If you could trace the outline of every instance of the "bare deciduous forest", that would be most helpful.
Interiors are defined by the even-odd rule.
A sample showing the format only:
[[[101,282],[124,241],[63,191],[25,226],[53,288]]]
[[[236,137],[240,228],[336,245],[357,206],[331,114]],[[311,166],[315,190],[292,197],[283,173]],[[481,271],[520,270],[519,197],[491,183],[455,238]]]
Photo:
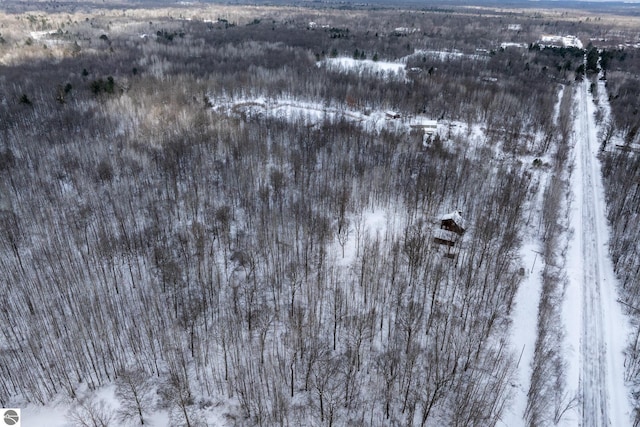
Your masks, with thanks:
[[[228,425],[370,425],[495,426],[510,403],[510,390],[519,355],[507,344],[513,299],[525,272],[518,252],[526,227],[536,225],[544,242],[545,270],[534,371],[526,414],[529,425],[551,425],[562,416],[562,365],[555,347],[562,334],[553,328],[554,307],[561,292],[563,276],[554,266],[563,249],[558,237],[570,148],[572,87],[577,80],[595,78],[588,59],[592,52],[605,72],[612,117],[601,137],[613,232],[612,253],[630,315],[640,324],[639,254],[638,71],[640,57],[635,48],[616,48],[628,35],[625,25],[521,11],[351,9],[194,5],[177,8],[98,9],[10,11],[0,15],[0,282],[2,286],[0,316],[0,407],[26,403],[46,404],[61,394],[71,401],[70,425],[144,425],[152,412],[165,409],[177,425],[206,425],[206,412],[222,405]],[[459,210],[467,230],[452,247],[433,243],[442,215]],[[573,34],[585,41],[585,48],[539,44],[541,34]],[[628,382],[639,391],[640,344],[636,338],[629,348]],[[114,384],[119,408],[87,397],[89,391]],[[420,116],[438,120],[438,132],[427,135],[407,124]],[[340,57],[371,65],[360,73],[326,66]],[[375,64],[404,63],[401,75],[384,75]],[[384,111],[396,111],[401,118],[368,122]],[[281,114],[270,114],[269,105],[277,105]],[[294,110],[305,103],[321,107]]]
[[[640,331],[640,305],[638,283],[640,263],[640,231],[637,222],[640,207],[639,200],[639,139],[638,130],[640,123],[638,115],[639,100],[638,91],[640,80],[640,56],[637,50],[610,49],[604,51],[601,57],[601,65],[606,71],[607,78],[606,93],[611,105],[611,118],[605,125],[601,136],[603,169],[608,199],[608,216],[612,227],[613,235],[610,243],[612,259],[620,281],[622,302],[626,307],[633,324],[633,336],[628,349],[626,369],[626,380],[630,382],[634,391],[633,396],[635,400],[634,425],[640,425],[640,377],[640,343],[638,339]]]

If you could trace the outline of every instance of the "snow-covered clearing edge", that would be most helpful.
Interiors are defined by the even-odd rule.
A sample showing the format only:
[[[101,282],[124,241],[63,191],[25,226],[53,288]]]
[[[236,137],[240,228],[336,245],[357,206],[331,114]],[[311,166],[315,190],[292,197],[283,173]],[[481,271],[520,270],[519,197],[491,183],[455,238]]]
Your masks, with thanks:
[[[511,406],[506,410],[498,425],[507,427],[525,424],[524,418],[528,407],[528,395],[530,390],[536,343],[538,335],[538,321],[539,305],[542,294],[543,272],[546,266],[543,252],[544,248],[542,224],[542,210],[545,194],[551,172],[546,168],[537,168],[533,170],[534,177],[532,181],[532,196],[527,207],[522,211],[528,212],[520,255],[525,276],[519,287],[514,300],[514,308],[511,314],[512,323],[510,333],[510,338],[512,350],[517,357],[517,373],[512,388]],[[554,115],[556,122],[558,116],[565,87],[560,87],[558,94],[558,99],[554,108]],[[551,156],[547,156],[543,163],[551,162]]]

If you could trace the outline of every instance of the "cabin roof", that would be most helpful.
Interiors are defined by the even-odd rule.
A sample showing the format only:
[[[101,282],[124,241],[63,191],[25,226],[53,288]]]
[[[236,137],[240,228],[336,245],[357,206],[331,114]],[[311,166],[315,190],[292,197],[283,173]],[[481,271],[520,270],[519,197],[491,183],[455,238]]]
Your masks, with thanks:
[[[464,218],[462,216],[460,211],[455,211],[451,212],[440,217],[441,221],[452,221],[457,225],[463,230],[467,229],[466,228],[466,222]]]

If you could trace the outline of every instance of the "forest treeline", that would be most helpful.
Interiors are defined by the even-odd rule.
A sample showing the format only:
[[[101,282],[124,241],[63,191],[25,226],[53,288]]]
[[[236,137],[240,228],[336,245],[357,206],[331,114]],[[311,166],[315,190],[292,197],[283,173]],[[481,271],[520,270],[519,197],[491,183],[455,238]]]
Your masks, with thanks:
[[[77,402],[69,419],[79,425],[88,420],[142,422],[156,409],[169,409],[178,424],[200,426],[207,408],[236,402],[227,415],[233,425],[495,425],[507,406],[516,359],[507,342],[509,316],[522,274],[518,253],[525,218],[521,208],[535,195],[543,165],[521,160],[566,152],[566,123],[553,117],[560,86],[574,81],[583,58],[570,49],[489,47],[490,26],[497,18],[433,13],[411,15],[420,31],[397,35],[394,24],[410,18],[371,12],[369,26],[352,17],[305,15],[280,19],[272,10],[244,21],[228,16],[207,20],[160,16],[154,19],[96,15],[83,19],[15,17],[0,49],[7,59],[2,67],[0,115],[0,282],[5,285],[0,312],[0,406],[22,401],[44,404],[61,394]],[[468,128],[468,133],[449,129],[427,146],[410,132],[365,130],[343,115],[311,125],[301,118],[227,115],[212,110],[210,101],[220,97],[301,99],[365,110],[392,108],[408,116],[420,113]],[[330,71],[317,63],[334,55],[351,57],[356,49],[381,61],[406,58],[408,68],[420,69],[404,81]],[[460,208],[469,227],[451,260],[431,238],[440,215]],[[101,403],[85,400],[81,391],[115,383],[121,405],[116,416]],[[455,38],[464,54],[445,58],[424,53],[450,46]],[[32,39],[31,31],[52,31],[62,43]],[[309,28],[310,20],[332,19],[331,28]],[[444,30],[454,24],[468,28],[460,37]],[[371,217],[386,218],[376,233],[369,225]],[[472,131],[481,126],[483,139]]]

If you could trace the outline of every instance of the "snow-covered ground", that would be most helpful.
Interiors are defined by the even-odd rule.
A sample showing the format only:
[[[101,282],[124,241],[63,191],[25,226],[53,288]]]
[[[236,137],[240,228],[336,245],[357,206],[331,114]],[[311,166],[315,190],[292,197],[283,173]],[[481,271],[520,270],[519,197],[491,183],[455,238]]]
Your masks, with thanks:
[[[520,48],[525,49],[529,46],[528,45],[527,43],[505,42],[502,42],[504,43],[501,43],[500,47],[504,49],[511,48]]]
[[[608,241],[609,231],[606,219],[606,206],[599,163],[597,159],[598,145],[593,103],[588,92],[590,82],[586,79],[578,89],[576,103],[575,130],[575,165],[572,176],[571,185],[574,199],[570,213],[570,222],[574,230],[568,253],[568,272],[569,282],[564,303],[563,314],[565,325],[568,369],[567,378],[569,387],[580,392],[581,398],[579,424],[583,426],[623,426],[631,424],[631,411],[627,389],[624,383],[624,349],[628,334],[628,324],[617,301],[617,282],[608,251]]]
[[[70,424],[66,417],[66,412],[69,408],[61,404],[59,405],[48,404],[47,406],[41,406],[29,405],[21,409],[21,427],[38,427],[42,426],[59,427],[66,427]]]
[[[541,208],[549,173],[548,169],[536,169],[534,175],[532,186],[536,191],[528,205],[523,211],[528,212],[520,255],[524,272],[524,279],[520,284],[514,299],[514,306],[511,316],[511,350],[517,358],[517,374],[512,383],[511,406],[508,407],[498,425],[502,427],[511,427],[525,425],[524,416],[526,410],[533,367],[534,354],[537,336],[538,314],[542,288],[542,274],[545,266],[542,254],[543,245],[540,228]],[[554,121],[558,120],[559,110],[563,95],[564,88],[560,87],[558,97],[554,110]],[[551,159],[541,159],[546,164]]]
[[[527,394],[529,390],[536,339],[536,330],[541,287],[541,275],[544,265],[539,244],[533,239],[522,246],[520,252],[525,270],[525,278],[521,283],[517,292],[512,316],[513,322],[511,327],[512,349],[517,358],[517,375],[512,386],[511,405],[503,416],[502,423],[497,425],[507,427],[524,425],[523,417],[527,404]]]
[[[617,282],[608,251],[609,228],[606,219],[606,208],[598,155],[598,125],[595,121],[595,105],[589,94],[590,80],[584,80],[577,89],[574,105],[574,163],[570,182],[571,196],[568,222],[571,228],[565,237],[568,241],[565,267],[568,280],[564,295],[562,309],[562,324],[564,339],[562,351],[567,385],[564,396],[579,396],[578,404],[569,406],[558,424],[564,426],[631,426],[631,408],[627,389],[624,383],[624,350],[629,331],[627,321],[617,300]],[[499,425],[508,427],[524,425],[523,415],[526,408],[536,336],[538,303],[541,289],[541,274],[544,264],[538,253],[541,243],[536,239],[535,224],[529,224],[521,253],[525,276],[516,295],[512,319],[512,349],[518,358],[518,372],[513,384],[512,406],[506,411]],[[598,104],[605,117],[600,126],[607,123],[609,112],[604,83],[598,81]],[[532,216],[537,217],[541,213],[533,211]],[[543,181],[537,188],[546,188]],[[542,196],[540,189],[537,198]]]
[[[402,80],[406,79],[405,63],[401,62],[397,62],[375,61],[367,59],[361,60],[345,57],[339,57],[335,58],[328,58],[318,62],[317,66],[325,68],[332,71],[355,73],[359,75],[376,75],[382,78],[386,78]]]
[[[46,42],[48,44],[70,44],[71,41],[64,38],[66,36],[62,32],[56,31],[31,31],[30,36],[33,40]]]
[[[571,35],[560,36],[558,35],[543,35],[539,42],[540,45],[544,45],[552,47],[556,46],[563,47],[575,47],[581,49],[583,48],[583,44],[579,38],[575,36]]]
[[[415,57],[424,57],[440,61],[448,61],[458,59],[483,60],[488,58],[488,55],[480,54],[467,54],[459,51],[431,50],[417,49],[411,54],[393,61],[375,61],[368,59],[357,59],[346,57],[326,58],[316,63],[317,67],[323,67],[329,70],[344,73],[354,73],[361,76],[365,75],[372,76],[376,76],[383,79],[394,79],[403,81],[407,81],[406,65],[409,60]]]
[[[412,124],[427,121],[432,118],[420,115],[406,116],[396,119],[388,118],[386,111],[351,108],[345,105],[327,105],[319,102],[289,97],[274,98],[256,97],[241,97],[237,98],[225,97],[209,97],[208,99],[214,111],[228,116],[241,115],[248,119],[255,117],[264,117],[280,119],[290,122],[299,121],[307,125],[317,125],[326,121],[333,122],[343,119],[362,126],[366,130],[372,132],[379,132],[383,129],[394,132],[405,133],[410,132]],[[464,124],[455,122],[456,129],[462,131]],[[448,124],[444,122],[438,124],[438,130],[444,129]]]
[[[511,338],[512,350],[517,358],[517,374],[512,385],[511,404],[498,425],[508,427],[524,425],[523,417],[527,404],[527,394],[529,390],[535,346],[537,335],[536,331],[537,327],[538,310],[542,285],[541,275],[544,265],[544,261],[541,255],[541,243],[536,236],[537,220],[527,227],[527,241],[520,250],[520,254],[525,272],[525,278],[521,283],[515,298],[512,315]],[[536,198],[540,203],[535,205],[540,206],[545,185],[540,185]],[[541,213],[537,212],[536,218]]]
[[[80,425],[72,419],[73,406],[78,403],[65,397],[60,397],[44,406],[28,404],[21,407],[21,427],[70,427]],[[101,409],[102,414],[109,414],[105,419],[110,419],[109,425],[140,425],[137,419],[133,420],[119,420],[118,413],[120,404],[115,394],[115,385],[109,385],[90,392],[86,390],[78,394],[80,399],[88,399],[94,407]],[[231,425],[226,418],[225,414],[234,411],[227,405],[213,406],[199,410],[194,416],[200,423],[196,425],[206,425],[210,427],[225,427]],[[155,409],[152,413],[144,415],[145,425],[156,427],[170,427],[175,425],[168,410]],[[87,415],[80,410],[79,414]],[[95,424],[82,424],[86,426]],[[85,418],[84,422],[89,422]],[[99,425],[97,420],[95,425]]]

